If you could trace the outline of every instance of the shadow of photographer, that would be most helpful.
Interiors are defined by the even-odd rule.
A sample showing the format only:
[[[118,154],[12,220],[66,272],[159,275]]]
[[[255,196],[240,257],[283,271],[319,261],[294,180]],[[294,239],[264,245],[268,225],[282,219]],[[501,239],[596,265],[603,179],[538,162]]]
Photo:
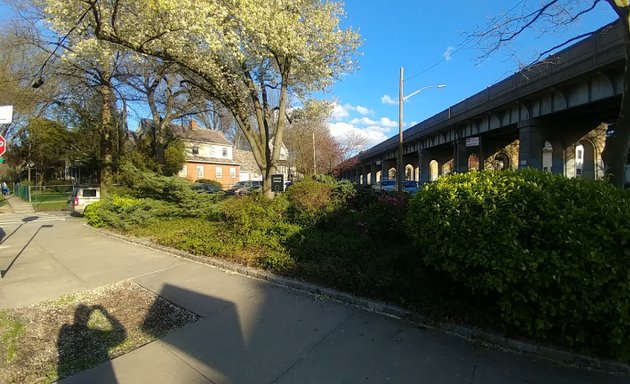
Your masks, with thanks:
[[[108,369],[102,369],[98,382],[106,383],[116,383],[116,378],[109,360],[109,351],[124,342],[127,337],[127,332],[123,325],[101,305],[95,305],[89,306],[80,304],[75,311],[73,324],[64,324],[60,330],[57,342],[58,356],[57,372],[59,379],[70,376],[76,373],[90,368],[107,361]]]

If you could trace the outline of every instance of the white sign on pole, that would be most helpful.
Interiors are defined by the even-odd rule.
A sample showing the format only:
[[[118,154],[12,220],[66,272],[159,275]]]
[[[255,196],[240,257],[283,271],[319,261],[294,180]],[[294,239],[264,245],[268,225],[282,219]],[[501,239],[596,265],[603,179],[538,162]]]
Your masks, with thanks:
[[[13,106],[0,106],[0,124],[10,124],[12,121],[13,110]]]
[[[479,145],[479,137],[470,137],[466,138],[466,147],[480,146]]]

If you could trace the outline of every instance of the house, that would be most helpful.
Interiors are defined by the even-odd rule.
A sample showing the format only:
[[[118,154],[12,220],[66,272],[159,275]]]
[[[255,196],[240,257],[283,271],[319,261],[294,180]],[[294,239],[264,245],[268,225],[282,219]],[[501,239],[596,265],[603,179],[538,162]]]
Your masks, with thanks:
[[[219,182],[225,190],[240,180],[240,165],[233,158],[233,146],[220,131],[202,128],[193,120],[188,127],[184,126],[172,126],[173,134],[178,137],[183,141],[185,148],[185,163],[178,175],[193,181],[202,179],[215,180]]]
[[[235,149],[233,151],[234,156],[234,160],[240,165],[239,181],[262,180],[262,175],[259,167],[255,160],[253,153],[250,151]]]

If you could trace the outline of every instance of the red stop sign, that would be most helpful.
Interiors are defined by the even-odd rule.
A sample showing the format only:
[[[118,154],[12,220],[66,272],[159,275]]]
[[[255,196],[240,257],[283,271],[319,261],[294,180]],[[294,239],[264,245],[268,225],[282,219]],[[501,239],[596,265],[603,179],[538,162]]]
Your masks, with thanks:
[[[1,156],[5,153],[6,149],[6,142],[5,138],[1,135],[0,136],[0,156]]]

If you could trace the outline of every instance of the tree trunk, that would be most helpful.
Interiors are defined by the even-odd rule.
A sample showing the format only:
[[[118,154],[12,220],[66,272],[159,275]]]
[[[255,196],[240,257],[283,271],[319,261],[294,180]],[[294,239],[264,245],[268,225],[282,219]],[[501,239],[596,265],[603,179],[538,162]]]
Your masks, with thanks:
[[[607,180],[617,187],[622,188],[626,182],[625,177],[625,172],[628,150],[630,147],[630,67],[628,61],[630,57],[630,26],[627,14],[623,18],[624,10],[616,9],[620,15],[620,19],[624,26],[625,63],[624,74],[624,80],[621,105],[619,117],[614,127],[614,132],[607,138],[605,147],[602,156],[605,166],[605,172]]]
[[[109,85],[100,85],[100,91],[102,99],[102,111],[100,143],[100,147],[101,151],[100,156],[100,190],[101,196],[106,197],[113,182],[113,158],[112,137],[113,115],[112,106],[113,108],[113,93]]]

